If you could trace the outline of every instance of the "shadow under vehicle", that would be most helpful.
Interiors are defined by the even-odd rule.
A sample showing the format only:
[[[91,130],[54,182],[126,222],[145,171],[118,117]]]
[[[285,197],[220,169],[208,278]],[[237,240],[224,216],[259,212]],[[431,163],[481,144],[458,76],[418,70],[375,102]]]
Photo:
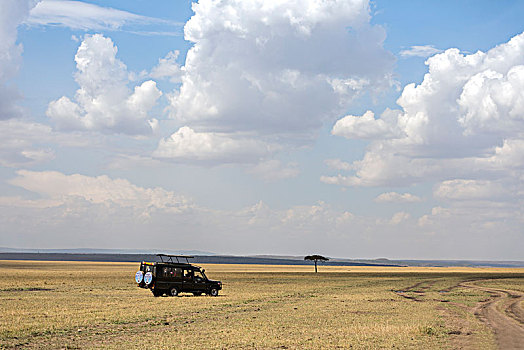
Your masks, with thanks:
[[[150,289],[155,297],[161,296],[165,294],[172,296],[178,296],[181,292],[191,293],[197,296],[204,294],[212,296],[217,296],[222,287],[222,282],[208,279],[205,274],[205,270],[198,266],[190,264],[188,259],[194,258],[193,256],[157,254],[160,260],[156,262],[141,262],[140,269],[135,275],[135,280],[140,288]],[[180,259],[185,259],[187,262],[180,262]]]

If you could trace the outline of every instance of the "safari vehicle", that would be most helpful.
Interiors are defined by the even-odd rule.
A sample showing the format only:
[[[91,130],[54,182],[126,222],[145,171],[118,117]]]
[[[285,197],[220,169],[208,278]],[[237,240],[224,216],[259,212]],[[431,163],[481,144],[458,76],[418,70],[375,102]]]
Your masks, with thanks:
[[[222,282],[208,279],[205,274],[205,270],[198,266],[190,264],[188,259],[195,258],[191,256],[158,254],[160,261],[156,262],[147,262],[143,261],[140,266],[140,270],[135,275],[135,280],[139,287],[150,289],[155,297],[161,296],[165,294],[169,296],[177,296],[182,292],[193,293],[196,297],[204,293],[213,296],[217,296],[222,287]],[[180,262],[180,259],[185,259],[187,262]]]

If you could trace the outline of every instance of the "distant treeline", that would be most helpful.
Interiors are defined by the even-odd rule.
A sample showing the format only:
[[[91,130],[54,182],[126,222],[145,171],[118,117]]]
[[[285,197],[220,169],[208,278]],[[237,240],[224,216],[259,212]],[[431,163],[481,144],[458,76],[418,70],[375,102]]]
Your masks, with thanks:
[[[86,254],[64,253],[0,253],[0,260],[29,260],[52,261],[84,261],[107,262],[127,262],[158,261],[157,255],[147,254]],[[257,257],[224,256],[215,255],[211,256],[194,256],[194,259],[190,259],[190,263],[201,264],[209,263],[224,264],[249,264],[272,265],[310,265],[312,262],[295,259],[285,259]],[[329,261],[320,263],[321,265],[334,266],[400,266],[395,264],[373,263],[367,263],[344,261]]]

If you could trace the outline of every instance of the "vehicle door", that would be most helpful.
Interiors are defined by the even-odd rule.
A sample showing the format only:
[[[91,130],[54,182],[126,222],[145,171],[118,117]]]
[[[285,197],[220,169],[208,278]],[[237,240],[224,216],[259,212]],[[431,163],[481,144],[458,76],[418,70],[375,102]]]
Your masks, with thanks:
[[[189,291],[187,292],[193,291],[195,287],[194,282],[194,273],[193,269],[184,269],[183,272],[183,281],[182,290],[185,291]]]
[[[164,265],[160,265],[158,266],[157,267],[157,271],[156,288],[161,289],[168,289],[169,287],[169,278],[171,270],[168,266]]]
[[[207,280],[200,270],[195,270],[194,273],[194,286],[195,290],[199,291],[204,292],[207,290]]]

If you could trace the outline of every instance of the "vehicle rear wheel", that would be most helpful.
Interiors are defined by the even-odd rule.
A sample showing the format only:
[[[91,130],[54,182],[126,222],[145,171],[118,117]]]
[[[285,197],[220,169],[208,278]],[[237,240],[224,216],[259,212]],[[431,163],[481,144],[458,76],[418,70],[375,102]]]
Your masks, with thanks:
[[[178,296],[179,294],[179,292],[177,288],[175,287],[174,287],[170,289],[170,295],[174,297]]]
[[[199,296],[203,293],[199,292],[193,292],[193,295],[195,296]]]
[[[210,296],[218,296],[218,289],[216,288],[212,288],[209,293]]]

